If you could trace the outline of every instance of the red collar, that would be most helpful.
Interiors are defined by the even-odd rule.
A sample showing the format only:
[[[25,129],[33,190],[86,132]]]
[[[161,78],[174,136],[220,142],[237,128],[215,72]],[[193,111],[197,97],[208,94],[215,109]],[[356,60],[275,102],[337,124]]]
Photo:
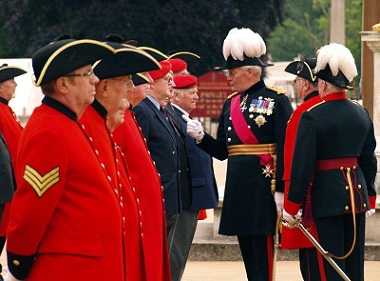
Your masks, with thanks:
[[[323,98],[324,101],[338,100],[341,99],[347,99],[346,93],[344,92],[334,92],[329,94],[324,97]]]

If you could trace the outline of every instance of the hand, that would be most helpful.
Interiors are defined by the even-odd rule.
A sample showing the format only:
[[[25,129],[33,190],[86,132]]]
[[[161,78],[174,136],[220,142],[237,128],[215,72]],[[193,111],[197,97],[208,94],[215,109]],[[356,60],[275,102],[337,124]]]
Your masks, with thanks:
[[[284,193],[282,192],[277,192],[277,190],[274,194],[274,200],[276,204],[277,214],[279,216],[280,216],[283,209],[284,201]]]
[[[365,214],[366,214],[366,218],[368,218],[373,215],[376,211],[375,209],[369,209],[371,210],[367,210]]]
[[[193,138],[198,142],[199,142],[203,139],[204,135],[204,131],[202,125],[198,120],[194,120],[190,119],[187,115],[183,114],[182,117],[187,123],[187,134]]]
[[[20,280],[15,278],[8,269],[8,268],[6,265],[4,268],[3,266],[2,274],[3,272],[3,277],[4,281],[22,281]]]
[[[303,209],[299,209],[296,215],[290,215],[289,213],[284,210],[283,211],[283,220],[285,221],[285,225],[290,228],[293,228],[297,226],[297,224],[301,222],[302,210]]]

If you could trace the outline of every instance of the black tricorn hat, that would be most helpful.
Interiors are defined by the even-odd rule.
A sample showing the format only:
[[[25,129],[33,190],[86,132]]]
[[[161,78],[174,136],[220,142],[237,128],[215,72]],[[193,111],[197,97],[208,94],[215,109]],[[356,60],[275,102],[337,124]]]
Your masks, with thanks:
[[[245,55],[243,60],[235,59],[230,55],[231,56],[228,56],[226,63],[222,67],[221,65],[220,70],[231,69],[244,66],[260,66],[262,67],[273,66],[273,64],[268,64],[263,62],[260,58],[254,57],[249,57]]]
[[[86,65],[91,64],[98,60],[114,54],[115,50],[111,46],[95,40],[87,39],[76,40],[74,39],[65,39],[50,43],[50,44],[43,47],[35,52],[32,56],[32,62],[34,73],[34,85],[39,86],[45,84]]]
[[[345,76],[342,72],[343,71],[339,70],[336,76],[333,75],[330,67],[328,63],[325,68],[318,71],[316,74],[317,77],[330,83],[342,89],[354,90],[353,89],[352,84]]]
[[[184,61],[188,63],[194,60],[194,59],[198,59],[202,58],[198,55],[192,52],[184,51],[180,51],[182,52],[177,52],[173,53],[168,56],[168,59],[177,58],[182,59]]]
[[[136,73],[159,69],[161,68],[159,62],[146,52],[132,46],[127,46],[123,44],[115,42],[106,42],[106,44],[110,46],[116,50],[116,54],[112,56],[107,57],[95,63],[94,68],[94,73],[99,79],[103,79],[116,77],[128,75]]]
[[[144,74],[140,73],[135,73],[137,74],[132,74],[132,79],[135,86],[138,86],[146,83],[150,83],[150,81]]]
[[[0,82],[2,82],[13,78],[23,74],[27,73],[26,71],[21,68],[13,66],[8,66],[8,64],[2,64],[4,65],[0,66]]]
[[[316,58],[301,58],[301,59],[291,62],[285,69],[285,71],[294,74],[312,82],[316,81],[317,78],[313,71],[316,65]]]
[[[167,58],[169,57],[160,51],[154,48],[145,46],[139,46],[137,48],[146,52],[156,59],[158,62],[169,59]]]

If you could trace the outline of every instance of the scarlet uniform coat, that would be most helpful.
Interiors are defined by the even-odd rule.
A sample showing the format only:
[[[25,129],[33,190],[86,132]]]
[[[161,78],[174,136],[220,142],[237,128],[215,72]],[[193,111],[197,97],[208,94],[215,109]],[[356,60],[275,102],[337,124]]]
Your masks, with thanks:
[[[58,102],[45,96],[42,105],[34,110],[20,140],[17,175],[18,188],[14,196],[7,236],[8,265],[15,278],[31,281],[102,280],[122,281],[126,280],[123,242],[125,238],[123,234],[123,214],[120,207],[120,199],[115,193],[105,173],[89,140],[76,120],[75,114]]]
[[[16,158],[18,145],[19,141],[23,128],[20,122],[17,117],[12,110],[8,105],[8,101],[0,96],[0,131],[2,131],[3,135],[8,147],[9,153],[11,157],[12,165],[14,172],[16,169]],[[6,230],[9,220],[9,211],[12,203],[6,203],[4,211],[3,216],[0,227],[0,236],[5,236]]]
[[[299,120],[303,112],[318,103],[322,101],[317,91],[315,91],[306,96],[303,103],[294,111],[287,125],[286,132],[286,136],[284,150],[284,172],[283,179],[285,183],[284,196],[284,210],[288,206],[287,197],[289,188],[292,159],[294,157],[302,157],[301,155],[297,155],[293,156],[294,148]],[[295,228],[291,229],[286,227],[282,227],[281,244],[281,248],[284,249],[300,248],[309,247],[314,247],[301,231]]]
[[[105,170],[116,194],[122,198],[122,204],[121,206],[123,215],[125,236],[126,238],[124,242],[126,255],[126,263],[127,281],[137,281],[144,280],[143,277],[145,274],[144,270],[142,247],[140,222],[142,225],[141,213],[138,209],[137,201],[131,187],[125,164],[119,155],[116,146],[106,125],[106,110],[96,99],[91,105],[87,107],[79,122],[84,125],[84,130],[92,140],[93,146],[98,152],[99,158],[105,168]]]
[[[123,153],[133,188],[139,200],[143,218],[142,237],[146,275],[146,280],[151,281],[170,281],[170,272],[167,241],[165,214],[163,196],[163,191],[157,170],[150,156],[142,134],[131,110],[125,110],[125,122],[117,127],[113,133],[113,137],[115,141],[120,147]]]

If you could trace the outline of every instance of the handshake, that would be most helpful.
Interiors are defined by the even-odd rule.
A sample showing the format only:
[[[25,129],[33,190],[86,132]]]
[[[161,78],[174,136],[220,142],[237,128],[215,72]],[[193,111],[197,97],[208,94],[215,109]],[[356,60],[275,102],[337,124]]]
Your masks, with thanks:
[[[185,121],[187,124],[187,134],[191,137],[195,139],[198,144],[202,140],[205,134],[201,123],[197,120],[193,120],[188,117],[187,115],[183,114],[182,117]]]

